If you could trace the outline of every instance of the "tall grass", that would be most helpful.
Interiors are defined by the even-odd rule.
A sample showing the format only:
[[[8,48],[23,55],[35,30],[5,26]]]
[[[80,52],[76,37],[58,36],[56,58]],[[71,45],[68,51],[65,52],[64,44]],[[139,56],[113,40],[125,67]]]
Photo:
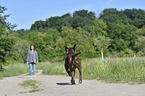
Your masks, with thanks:
[[[129,84],[139,83],[137,84],[145,83],[145,57],[139,58],[126,58],[104,59],[103,63],[101,59],[88,59],[82,60],[83,78],[84,79],[95,79],[100,80],[105,82],[122,83],[131,83]],[[44,62],[37,64],[36,69],[39,70],[43,70],[42,74],[47,75],[67,75],[67,74],[64,68],[64,61],[62,62],[58,62],[52,63],[48,62]],[[15,76],[29,72],[29,66],[25,64],[9,64],[9,65],[4,67],[5,70],[4,71],[0,71],[0,78],[6,77]],[[76,77],[78,77],[78,73],[76,70]]]
[[[87,60],[88,62],[86,66],[86,68],[84,65],[83,74],[85,75],[84,78],[87,79],[93,79],[97,78],[95,79],[101,80],[106,82],[123,83],[131,83],[129,84],[138,83],[144,83],[145,81],[145,59],[142,58],[138,58],[134,59],[130,58],[124,59],[126,58],[121,58],[119,59],[108,59],[104,60],[103,64],[101,61],[102,60],[95,60],[93,61]]]
[[[100,80],[105,82],[122,83],[128,83],[132,84],[137,83],[145,83],[145,59],[143,58],[117,58],[115,59],[105,59],[102,63],[102,60],[100,59],[90,59],[82,60],[83,78],[84,79],[95,79]],[[59,63],[42,64],[41,67],[43,70],[43,74],[54,75],[54,74],[61,75],[67,75],[67,73],[64,73],[64,62],[57,62]],[[78,77],[78,74],[76,74],[77,76],[75,77]]]
[[[0,71],[0,77],[2,80],[3,77],[7,77],[16,76],[26,73],[30,72],[29,71],[29,66],[26,64],[18,63],[14,63],[16,64],[10,64],[6,66],[4,66],[4,70],[2,71]]]
[[[64,75],[64,70],[63,72],[64,68],[63,62],[57,62],[53,63],[47,62],[41,62],[43,63],[39,63],[37,66],[38,71],[39,70],[43,70],[42,74],[47,75]]]

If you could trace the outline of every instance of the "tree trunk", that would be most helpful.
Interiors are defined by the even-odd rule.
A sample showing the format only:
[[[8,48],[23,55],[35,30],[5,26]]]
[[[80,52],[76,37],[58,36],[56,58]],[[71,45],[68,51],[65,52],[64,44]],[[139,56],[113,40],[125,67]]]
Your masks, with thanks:
[[[0,65],[0,71],[2,71],[4,69],[1,63]]]

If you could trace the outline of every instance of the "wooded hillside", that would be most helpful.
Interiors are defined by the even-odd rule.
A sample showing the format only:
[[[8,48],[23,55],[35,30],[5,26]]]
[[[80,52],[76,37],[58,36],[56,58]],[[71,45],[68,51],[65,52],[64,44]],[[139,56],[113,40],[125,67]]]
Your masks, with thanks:
[[[81,58],[91,58],[100,57],[101,49],[103,48],[104,55],[107,56],[110,54],[120,54],[117,56],[121,56],[124,54],[138,54],[140,53],[145,54],[145,10],[139,9],[132,9],[118,10],[114,8],[105,9],[100,13],[99,18],[96,17],[94,12],[86,10],[82,10],[76,11],[73,14],[67,13],[61,16],[52,17],[48,18],[44,21],[40,20],[41,21],[35,21],[32,25],[30,29],[28,30],[23,29],[15,31],[13,29],[14,25],[12,25],[5,19],[10,15],[2,15],[7,8],[0,6],[0,45],[0,66],[6,60],[12,60],[22,62],[26,60],[26,54],[29,49],[30,45],[34,45],[39,55],[40,61],[59,60],[63,60],[65,54],[64,45],[71,47],[76,44],[76,52],[82,52]]]

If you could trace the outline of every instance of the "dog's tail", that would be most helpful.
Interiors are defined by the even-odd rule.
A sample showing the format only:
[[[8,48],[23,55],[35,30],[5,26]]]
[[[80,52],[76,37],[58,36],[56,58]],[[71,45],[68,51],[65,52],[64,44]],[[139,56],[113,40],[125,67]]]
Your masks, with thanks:
[[[72,56],[75,57],[80,54],[82,53],[80,52],[77,53]]]

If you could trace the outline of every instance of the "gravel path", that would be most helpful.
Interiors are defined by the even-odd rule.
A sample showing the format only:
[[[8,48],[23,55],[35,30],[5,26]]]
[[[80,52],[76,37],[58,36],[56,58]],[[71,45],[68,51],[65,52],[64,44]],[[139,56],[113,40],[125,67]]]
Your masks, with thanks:
[[[36,77],[31,77],[25,74],[18,76],[5,78],[1,80],[0,81],[0,96],[145,96],[145,84],[136,85],[122,84],[103,83],[95,80],[83,80],[83,84],[70,85],[70,77],[58,75],[41,75],[42,70],[38,70],[40,71],[36,74]],[[44,90],[32,93],[19,93],[25,90],[29,90],[30,89],[25,89],[21,86],[19,84],[26,80],[36,80],[41,82],[41,84],[39,88]],[[76,83],[78,83],[78,79],[76,79]]]

